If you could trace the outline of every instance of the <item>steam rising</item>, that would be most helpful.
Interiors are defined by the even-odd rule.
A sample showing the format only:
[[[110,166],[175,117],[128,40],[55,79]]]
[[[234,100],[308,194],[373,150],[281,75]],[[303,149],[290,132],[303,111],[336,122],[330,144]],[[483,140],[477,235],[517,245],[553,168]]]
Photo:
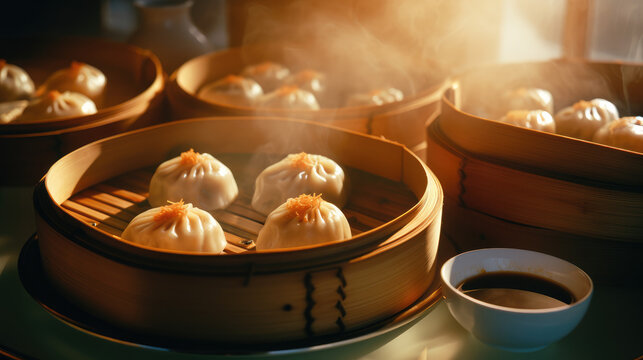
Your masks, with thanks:
[[[349,91],[367,91],[376,88],[392,86],[400,88],[408,95],[412,95],[445,78],[447,65],[450,71],[457,71],[459,67],[474,60],[489,60],[496,56],[497,37],[499,26],[493,20],[499,18],[499,1],[487,2],[483,5],[472,2],[410,0],[395,1],[369,0],[328,1],[320,0],[303,0],[272,2],[258,0],[248,3],[242,45],[258,43],[289,42],[286,62],[300,67],[321,68],[333,74],[334,78],[347,79],[346,83],[341,85]],[[466,38],[465,33],[474,36]]]

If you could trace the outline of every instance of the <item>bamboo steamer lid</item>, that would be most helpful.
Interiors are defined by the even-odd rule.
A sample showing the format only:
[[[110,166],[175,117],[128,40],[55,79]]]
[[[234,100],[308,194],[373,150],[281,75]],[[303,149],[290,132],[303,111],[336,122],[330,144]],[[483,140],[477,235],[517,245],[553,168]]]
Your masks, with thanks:
[[[97,113],[84,116],[66,117],[20,123],[0,124],[0,151],[14,155],[0,159],[0,166],[5,170],[0,177],[0,183],[8,185],[30,185],[36,182],[53,162],[66,153],[89,142],[124,131],[150,125],[163,119],[164,85],[163,72],[156,56],[148,51],[127,45],[89,38],[72,38],[55,40],[27,38],[1,40],[1,44],[6,53],[7,61],[26,69],[38,88],[55,70],[69,67],[70,61],[80,61],[96,67],[104,73],[107,79],[107,85]]]
[[[358,67],[355,59],[350,59],[345,53],[340,58],[311,47],[287,44],[256,44],[210,53],[193,59],[187,62],[171,75],[168,85],[168,96],[174,119],[204,116],[220,115],[225,116],[253,116],[251,115],[289,117],[317,121],[364,133],[376,135],[404,144],[413,150],[424,142],[423,130],[428,119],[437,113],[439,99],[446,85],[445,71],[435,64],[422,63],[402,66],[384,71],[377,75],[387,79],[383,84],[399,84],[405,95],[404,100],[379,106],[366,106],[344,107],[344,101],[352,93],[357,91],[356,85],[364,81],[347,82],[353,86],[338,83],[343,80],[356,78],[351,69]],[[330,106],[324,106],[319,110],[298,110],[236,106],[226,103],[207,100],[197,97],[197,92],[202,86],[231,74],[239,74],[245,66],[259,63],[265,61],[279,62],[294,70],[311,69],[326,73],[332,88],[337,91]],[[373,89],[366,87],[361,92]],[[415,152],[422,157],[424,152]],[[371,80],[377,76],[370,76]]]
[[[362,328],[398,313],[418,299],[433,284],[440,227],[442,193],[438,182],[422,161],[406,148],[395,143],[329,126],[293,119],[235,117],[187,120],[153,127],[109,138],[84,146],[57,161],[37,187],[34,196],[39,243],[44,269],[54,286],[76,305],[122,328],[159,337],[192,341],[243,343],[272,343],[312,339]],[[154,167],[171,154],[188,146],[211,153],[231,166],[242,193],[231,209],[216,214],[226,231],[228,245],[223,255],[198,255],[148,248],[120,240],[119,234],[128,219],[149,206],[145,200],[147,183]],[[330,156],[347,170],[353,186],[345,211],[355,235],[350,240],[282,250],[256,251],[240,238],[245,235],[251,238],[263,221],[247,211],[254,177],[266,163],[261,161],[262,156],[302,151]]]

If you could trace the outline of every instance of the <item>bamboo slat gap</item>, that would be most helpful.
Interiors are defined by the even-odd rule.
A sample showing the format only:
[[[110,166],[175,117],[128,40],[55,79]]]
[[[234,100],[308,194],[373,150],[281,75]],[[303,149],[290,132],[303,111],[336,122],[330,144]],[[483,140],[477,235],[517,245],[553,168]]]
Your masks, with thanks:
[[[99,229],[107,232],[113,235],[118,236],[122,235],[122,230],[113,227],[101,222],[95,220],[76,212],[72,210],[68,209],[69,213],[74,217],[81,221],[86,223]]]
[[[122,209],[112,206],[96,200],[92,198],[83,196],[76,196],[71,199],[72,201],[85,206],[91,209],[101,213],[106,216],[108,216],[127,222],[131,221],[134,217],[136,215],[122,210]]]
[[[146,197],[122,188],[112,186],[105,183],[101,183],[93,187],[97,192],[101,192],[109,194],[115,197],[119,198],[138,204],[146,200]]]
[[[115,228],[119,229],[123,231],[127,225],[127,223],[123,221],[85,206],[70,200],[67,200],[61,205],[65,208],[73,211],[83,215],[101,223],[104,223]]]

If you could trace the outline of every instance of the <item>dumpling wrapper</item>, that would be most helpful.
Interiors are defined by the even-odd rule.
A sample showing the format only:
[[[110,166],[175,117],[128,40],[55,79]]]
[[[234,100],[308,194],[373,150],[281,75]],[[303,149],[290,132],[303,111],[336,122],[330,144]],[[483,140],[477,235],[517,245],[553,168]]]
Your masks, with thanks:
[[[83,94],[91,99],[96,103],[101,103],[106,85],[106,78],[102,71],[88,64],[76,61],[72,61],[71,65],[67,68],[56,71],[45,81],[40,91],[47,91],[56,90],[61,92],[65,91],[69,91]]]
[[[349,224],[345,216],[337,206],[323,200],[320,195],[308,195],[304,194],[294,198],[289,199],[268,215],[265,224],[259,232],[256,242],[256,250],[287,248],[318,244],[333,241],[350,239],[352,235]]]
[[[15,122],[25,122],[58,118],[90,115],[97,112],[96,106],[92,100],[82,94],[68,91],[61,93],[57,91],[51,91],[38,99],[30,103],[24,110],[20,116],[15,119]]]
[[[292,85],[284,85],[276,90],[263,96],[258,103],[258,107],[269,108],[307,110],[319,110],[320,108],[319,104],[316,98],[312,93]]]
[[[234,75],[229,75],[225,77],[202,87],[197,94],[202,99],[215,102],[239,106],[253,106],[258,99],[263,95],[263,91],[260,85],[255,80]]]
[[[29,100],[15,100],[17,101],[4,102],[0,102],[0,124],[6,124],[18,118],[24,111],[29,104]]]
[[[284,84],[285,79],[290,75],[290,70],[281,64],[269,61],[266,61],[261,63],[247,66],[241,71],[241,76],[255,80],[262,88],[265,93],[269,92]]]
[[[643,153],[643,117],[639,116],[633,116],[631,117],[623,117],[605,125],[598,130],[593,137],[593,141],[607,145],[621,148]]]
[[[404,99],[404,95],[402,91],[395,88],[388,88],[384,89],[378,89],[365,93],[359,93],[351,95],[347,101],[346,105],[351,107],[354,106],[378,106],[389,103],[400,101]]]
[[[293,85],[298,87],[303,90],[310,92],[317,96],[321,95],[326,89],[326,77],[323,73],[308,69],[307,70],[303,70],[289,76],[285,81],[285,85]]]
[[[554,113],[554,103],[552,94],[546,90],[538,88],[531,88],[521,87],[503,93],[500,100],[501,114],[514,110],[542,110],[552,114]]]
[[[298,154],[290,154],[278,162],[269,166],[260,173],[255,182],[255,189],[252,200],[252,207],[259,212],[266,215],[284,203],[287,199],[296,197],[302,194],[318,193],[323,195],[326,200],[341,208],[346,203],[346,196],[345,175],[343,169],[334,161],[322,155],[307,154],[302,152]]]
[[[33,96],[35,89],[34,84],[31,78],[25,70],[18,66],[7,63],[4,59],[0,59],[0,102],[5,102],[28,99]]]
[[[225,208],[235,200],[238,194],[238,188],[232,172],[221,162],[209,154],[205,153],[200,154],[190,149],[179,156],[164,162],[157,168],[150,181],[148,202],[155,207],[161,206],[169,201],[175,202],[182,200],[191,203],[196,207],[209,211]]]
[[[142,245],[161,249],[194,252],[221,253],[227,244],[224,233],[219,223],[206,211],[196,208],[191,204],[185,204],[181,201],[169,205],[150,209],[136,216],[128,225],[121,236],[125,240]]]
[[[549,112],[542,110],[514,110],[509,112],[499,120],[506,123],[518,126],[551,133],[555,133],[556,129],[555,123],[553,117]]]
[[[615,105],[604,99],[597,98],[590,101],[580,101],[559,111],[554,117],[556,124],[557,133],[559,134],[586,140],[592,140],[595,133],[599,128],[619,118],[619,114]]]

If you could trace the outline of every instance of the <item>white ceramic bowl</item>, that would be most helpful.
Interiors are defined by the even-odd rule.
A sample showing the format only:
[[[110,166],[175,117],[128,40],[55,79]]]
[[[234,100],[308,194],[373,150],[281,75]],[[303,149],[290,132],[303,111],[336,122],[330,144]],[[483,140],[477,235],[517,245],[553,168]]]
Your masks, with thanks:
[[[555,257],[538,252],[506,248],[488,248],[462,253],[448,260],[441,269],[441,276],[447,305],[451,313],[458,322],[480,340],[490,345],[512,351],[532,351],[540,349],[560,339],[569,333],[576,327],[587,311],[593,291],[593,283],[586,273],[571,263]],[[524,309],[501,306],[488,303],[467,295],[457,289],[458,285],[465,280],[481,273],[497,271],[525,272],[547,278],[567,287],[577,300],[568,305],[543,309]]]

